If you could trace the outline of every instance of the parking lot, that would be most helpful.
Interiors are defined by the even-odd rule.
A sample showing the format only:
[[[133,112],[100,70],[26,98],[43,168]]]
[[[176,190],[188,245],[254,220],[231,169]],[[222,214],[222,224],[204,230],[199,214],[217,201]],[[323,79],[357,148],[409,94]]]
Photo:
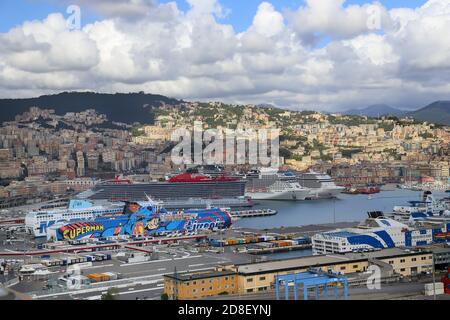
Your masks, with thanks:
[[[92,283],[88,286],[78,287],[72,290],[64,287],[58,279],[67,275],[71,268],[70,266],[60,266],[48,268],[50,274],[40,279],[35,277],[23,280],[12,288],[20,292],[28,293],[36,299],[98,299],[111,287],[118,289],[120,299],[159,299],[163,289],[163,275],[168,273],[179,272],[207,270],[221,264],[236,262],[235,256],[231,251],[226,254],[200,253],[195,250],[178,246],[174,247],[166,246],[157,246],[152,249],[155,254],[151,260],[131,263],[124,261],[122,257],[126,251],[104,252],[112,255],[112,260],[96,262],[89,266],[79,268],[79,274],[84,275],[95,273],[113,272],[119,275],[119,279],[96,283]],[[65,258],[63,254],[55,258]],[[242,262],[249,261],[244,258]]]

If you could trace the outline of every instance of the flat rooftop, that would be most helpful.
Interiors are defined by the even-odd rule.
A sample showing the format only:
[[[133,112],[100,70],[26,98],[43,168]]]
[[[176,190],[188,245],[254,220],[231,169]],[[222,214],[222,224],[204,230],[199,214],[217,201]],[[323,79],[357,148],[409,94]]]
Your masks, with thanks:
[[[420,255],[426,253],[426,251],[410,250],[398,248],[391,248],[378,251],[363,253],[330,254],[326,255],[311,256],[277,261],[273,261],[250,264],[246,264],[236,265],[238,273],[251,275],[252,274],[287,271],[295,269],[324,266],[363,261],[373,258],[374,259],[378,259],[391,258],[403,256]]]
[[[225,276],[235,275],[236,273],[232,271],[221,271],[205,270],[207,271],[197,272],[188,272],[173,274],[164,275],[164,278],[165,277],[181,281],[189,281],[193,280],[209,278],[213,278]]]
[[[406,256],[420,255],[422,254],[431,253],[431,250],[427,249],[417,250],[419,249],[407,249],[401,248],[395,247],[397,248],[389,248],[377,251],[368,252],[360,253],[347,253],[344,255],[350,259],[350,260],[355,259],[360,259],[364,257],[367,259],[377,259],[392,258]]]
[[[423,249],[432,251],[433,253],[440,254],[450,253],[450,246],[448,246],[441,244],[431,244],[433,245],[429,245],[421,247]]]
[[[266,262],[251,264],[240,265],[236,266],[239,273],[244,274],[254,274],[271,272],[282,271],[286,271],[294,269],[303,268],[322,266],[348,262],[349,259],[342,255],[322,255],[318,256],[303,257],[292,259]]]

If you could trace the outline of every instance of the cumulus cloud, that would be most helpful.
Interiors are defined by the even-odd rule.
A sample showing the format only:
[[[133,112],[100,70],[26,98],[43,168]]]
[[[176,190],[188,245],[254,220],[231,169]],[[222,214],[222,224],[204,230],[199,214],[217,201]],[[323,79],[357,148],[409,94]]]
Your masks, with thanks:
[[[445,35],[450,29],[450,5],[448,0],[431,0],[417,9],[399,8],[388,10],[377,2],[364,5],[347,5],[344,0],[309,0],[296,10],[280,12],[267,0],[258,6],[250,28],[238,34],[232,26],[220,21],[230,12],[216,0],[188,0],[191,9],[182,12],[174,2],[161,4],[151,0],[94,1],[76,0],[77,4],[88,5],[103,15],[99,21],[86,25],[80,30],[68,30],[63,14],[51,14],[41,21],[28,21],[0,35],[0,96],[7,97],[29,96],[65,90],[96,90],[104,92],[128,91],[144,91],[193,100],[220,100],[236,103],[269,103],[292,108],[343,109],[377,103],[387,103],[402,107],[417,107],[437,99],[450,99],[450,38]],[[372,27],[374,22],[380,22],[381,29]],[[374,7],[380,15],[373,17]]]
[[[306,5],[301,7],[295,11],[287,11],[288,20],[293,28],[305,42],[317,42],[321,36],[327,36],[340,39],[345,38],[350,38],[365,33],[391,27],[391,21],[387,11],[383,6],[376,2],[369,4],[361,5],[351,5],[344,7],[345,0],[306,0]]]
[[[44,73],[54,71],[87,71],[99,62],[98,57],[96,43],[90,39],[87,34],[79,30],[72,32],[68,30],[65,18],[60,14],[52,14],[42,21],[25,22],[21,27],[15,28],[4,34],[0,34],[0,44],[2,57],[7,66],[23,71],[39,73]]]
[[[257,12],[254,18],[252,27],[254,31],[264,36],[270,37],[280,33],[284,27],[284,19],[281,13],[277,12],[274,8],[273,5],[267,2],[263,2],[263,3],[259,5]]]
[[[146,16],[150,13],[151,9],[157,6],[156,0],[87,0],[64,0],[69,4],[74,4],[91,8],[98,13],[106,17],[118,17],[126,19],[135,19],[142,18]]]
[[[191,7],[193,9],[189,12],[191,16],[196,16],[207,15],[212,14],[219,18],[223,18],[230,14],[230,10],[224,7],[216,0],[186,0]]]

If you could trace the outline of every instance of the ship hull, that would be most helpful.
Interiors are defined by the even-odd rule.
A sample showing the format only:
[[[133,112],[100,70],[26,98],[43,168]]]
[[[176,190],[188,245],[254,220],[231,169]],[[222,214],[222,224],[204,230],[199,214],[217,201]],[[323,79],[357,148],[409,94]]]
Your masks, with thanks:
[[[321,188],[311,189],[309,193],[309,197],[315,199],[330,199],[335,198],[345,189],[343,188],[335,187],[337,188]]]
[[[308,195],[309,195],[309,191],[305,190],[300,190],[299,191],[295,191],[273,192],[248,192],[246,195],[252,199],[255,200],[274,200],[295,201],[300,201],[305,200]]]
[[[183,234],[205,230],[216,230],[229,228],[232,223],[231,215],[224,211],[217,209],[195,210],[190,210],[173,214],[162,214],[149,211],[147,207],[140,207],[138,211],[131,215],[124,215],[113,217],[102,217],[89,221],[78,222],[62,225],[58,225],[50,229],[47,238],[50,240],[79,240],[89,238],[97,238],[121,236],[152,236],[165,235],[175,233],[179,233]]]
[[[205,209],[209,207],[224,208],[250,208],[254,206],[254,203],[248,199],[233,198],[227,199],[196,199],[182,200],[178,200],[162,201],[162,206],[168,210],[191,209]]]
[[[218,182],[197,182],[193,183],[185,182],[169,183],[165,182],[126,184],[119,184],[115,185],[101,184],[96,186],[88,192],[80,194],[80,197],[84,197],[93,200],[116,200],[137,201],[146,199],[147,196],[159,201],[182,200],[188,200],[192,198],[206,199],[223,198],[236,198],[245,196],[245,181],[220,181]]]

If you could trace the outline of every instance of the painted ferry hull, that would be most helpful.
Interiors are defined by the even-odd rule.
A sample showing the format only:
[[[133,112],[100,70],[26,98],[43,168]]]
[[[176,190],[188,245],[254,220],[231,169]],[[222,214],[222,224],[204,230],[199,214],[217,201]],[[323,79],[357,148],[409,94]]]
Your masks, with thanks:
[[[47,238],[50,240],[79,240],[89,238],[97,238],[121,236],[154,236],[175,233],[180,233],[182,234],[204,230],[211,230],[226,229],[230,227],[232,223],[231,215],[224,211],[218,209],[196,210],[190,210],[174,214],[154,212],[150,211],[148,207],[140,207],[135,213],[112,217],[102,217],[89,221],[85,221],[56,226],[50,229]]]

